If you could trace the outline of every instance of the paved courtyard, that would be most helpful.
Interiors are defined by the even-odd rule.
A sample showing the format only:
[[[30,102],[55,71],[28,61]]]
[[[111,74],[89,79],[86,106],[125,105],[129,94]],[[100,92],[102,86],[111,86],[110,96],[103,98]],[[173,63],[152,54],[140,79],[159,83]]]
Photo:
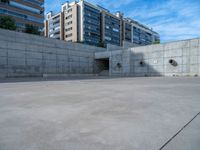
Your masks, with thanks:
[[[157,150],[161,149],[168,150],[199,150],[200,146],[200,108],[200,78],[188,78],[124,78],[106,79],[47,81],[0,83],[0,150]]]

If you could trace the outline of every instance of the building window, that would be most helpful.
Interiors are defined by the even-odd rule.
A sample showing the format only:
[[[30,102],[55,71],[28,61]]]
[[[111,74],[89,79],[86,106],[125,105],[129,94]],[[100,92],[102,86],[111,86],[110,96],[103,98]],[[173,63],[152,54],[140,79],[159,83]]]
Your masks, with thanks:
[[[10,5],[14,7],[20,8],[26,10],[30,11],[34,13],[40,14],[40,10],[27,6],[19,3],[18,2],[10,1]]]
[[[61,22],[59,20],[55,22],[53,22],[53,25],[59,24]]]
[[[68,28],[67,27],[66,31],[71,31],[72,29],[72,27]]]
[[[72,32],[71,34],[67,34],[66,37],[67,38],[72,36]]]
[[[67,11],[68,13],[71,12],[72,12],[72,8]]]
[[[105,36],[105,39],[109,41],[111,41],[111,37]]]
[[[41,6],[43,6],[43,2],[41,2],[37,0],[22,0],[36,5],[43,7]]]
[[[113,28],[113,31],[118,32],[119,32],[119,29],[115,28]]]
[[[66,10],[66,6],[64,6],[63,9],[64,12]]]
[[[55,27],[54,30],[57,30],[61,28],[58,26],[59,27]]]
[[[16,12],[3,9],[0,8],[0,14],[7,14],[12,16],[21,18],[27,20],[36,22],[43,23],[44,20],[42,19],[27,15],[21,14]]]
[[[67,21],[67,25],[73,24],[72,23],[72,21],[68,22]]]
[[[55,20],[61,17],[60,16],[60,15],[53,17],[53,20]]]
[[[72,18],[72,15],[70,15],[65,18],[68,19]]]

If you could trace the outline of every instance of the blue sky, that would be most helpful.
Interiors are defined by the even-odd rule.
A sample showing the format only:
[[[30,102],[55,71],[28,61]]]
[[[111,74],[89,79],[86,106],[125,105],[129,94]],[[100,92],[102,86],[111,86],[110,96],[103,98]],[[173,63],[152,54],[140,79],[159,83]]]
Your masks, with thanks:
[[[161,35],[161,42],[167,42],[176,40],[180,40],[193,38],[200,37],[200,0],[86,0],[89,2],[100,5],[108,9],[112,12],[120,11],[124,13],[126,16],[136,20],[152,28]],[[66,0],[46,0],[45,7],[47,12],[51,10],[55,12],[59,11],[61,2],[62,4]]]

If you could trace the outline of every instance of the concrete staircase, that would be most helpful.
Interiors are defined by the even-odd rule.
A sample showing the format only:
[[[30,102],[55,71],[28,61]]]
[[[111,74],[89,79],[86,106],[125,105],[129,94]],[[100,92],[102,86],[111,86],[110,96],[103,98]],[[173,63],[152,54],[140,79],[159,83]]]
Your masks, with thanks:
[[[104,70],[102,71],[97,75],[102,76],[109,76],[109,70]]]

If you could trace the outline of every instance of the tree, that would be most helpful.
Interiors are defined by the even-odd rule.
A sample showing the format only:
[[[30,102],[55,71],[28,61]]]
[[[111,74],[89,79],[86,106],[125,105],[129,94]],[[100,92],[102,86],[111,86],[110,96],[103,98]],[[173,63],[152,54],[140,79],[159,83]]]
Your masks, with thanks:
[[[98,44],[98,47],[102,47],[105,48],[105,44],[101,39]]]
[[[156,40],[156,42],[155,40],[153,44],[160,44],[160,40]]]
[[[10,2],[10,0],[0,0],[0,2],[9,4]]]
[[[16,26],[15,21],[12,17],[8,16],[0,16],[0,28],[2,28],[12,30],[16,30]]]
[[[27,24],[25,26],[25,32],[28,33],[33,34],[40,35],[40,32],[38,27],[33,25]]]

